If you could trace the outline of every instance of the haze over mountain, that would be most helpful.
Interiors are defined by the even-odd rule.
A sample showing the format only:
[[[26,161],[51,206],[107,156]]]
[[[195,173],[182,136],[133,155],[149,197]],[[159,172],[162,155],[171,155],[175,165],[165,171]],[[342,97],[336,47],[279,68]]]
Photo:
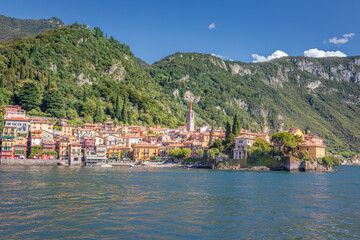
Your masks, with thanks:
[[[66,25],[58,18],[54,17],[47,19],[41,19],[37,20],[31,19],[21,19],[9,17],[0,14],[0,41],[6,41],[11,40],[17,37],[22,37],[35,34],[42,33],[48,30],[64,26]]]
[[[48,114],[58,117],[67,117],[79,122],[78,116],[89,122],[99,122],[109,118],[125,123],[153,125],[160,124],[164,126],[175,127],[185,124],[185,115],[190,100],[194,102],[193,107],[196,113],[196,122],[197,126],[215,121],[217,125],[222,126],[236,114],[240,116],[242,126],[253,131],[273,132],[290,128],[301,128],[323,137],[332,152],[356,151],[360,151],[359,131],[360,115],[360,57],[311,58],[305,57],[284,57],[261,63],[246,63],[231,61],[224,61],[218,57],[209,54],[189,53],[175,53],[149,66],[135,57],[128,46],[121,44],[112,37],[106,38],[100,29],[90,29],[85,25],[74,24],[33,36],[0,43],[0,71],[4,79],[4,100],[6,104],[19,104],[24,105],[26,98],[23,91],[30,93],[35,90],[39,100],[35,104],[25,105],[25,109],[35,114]],[[120,111],[125,106],[125,117]],[[37,89],[28,90],[35,85]]]

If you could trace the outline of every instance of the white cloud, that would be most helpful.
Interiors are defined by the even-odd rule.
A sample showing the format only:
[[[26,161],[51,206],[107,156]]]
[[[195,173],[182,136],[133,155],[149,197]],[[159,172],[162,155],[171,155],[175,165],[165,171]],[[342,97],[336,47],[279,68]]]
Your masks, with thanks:
[[[340,51],[327,51],[319,50],[316,48],[312,49],[311,49],[304,51],[304,56],[307,57],[321,58],[326,57],[346,57],[347,55]]]
[[[349,34],[344,34],[343,37],[347,38],[351,38],[357,34],[353,33],[347,33]]]
[[[209,28],[210,30],[215,29],[216,25],[215,21],[214,23],[212,23],[208,26],[208,30]]]
[[[217,57],[221,59],[226,59],[227,57],[228,56],[223,56],[219,54],[211,53],[212,56]]]
[[[330,43],[336,44],[340,45],[341,44],[347,43],[349,40],[351,38],[355,36],[355,33],[346,33],[348,34],[344,34],[343,37],[344,38],[340,38],[334,37],[330,39],[329,40]]]
[[[288,54],[280,50],[278,50],[276,51],[270,55],[266,57],[265,56],[261,56],[257,54],[252,54],[252,58],[254,58],[253,62],[264,62],[269,61],[276,58],[280,58],[283,57],[288,56]]]

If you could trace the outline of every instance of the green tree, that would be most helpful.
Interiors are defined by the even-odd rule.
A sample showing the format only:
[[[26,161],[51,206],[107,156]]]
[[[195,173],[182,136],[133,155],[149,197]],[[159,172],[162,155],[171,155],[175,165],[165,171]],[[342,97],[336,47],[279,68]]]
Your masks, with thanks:
[[[4,78],[4,74],[2,74],[0,79],[1,81],[1,89],[2,93],[4,89],[4,80],[5,82]]]
[[[214,131],[215,130],[214,127],[214,119],[212,122],[210,136],[208,144],[208,146],[212,146],[211,145],[213,141]]]
[[[37,86],[36,82],[29,80],[25,80],[20,90],[19,95],[19,101],[23,109],[27,111],[29,111],[36,108],[40,106],[41,102],[41,94],[39,89]]]
[[[196,153],[199,157],[203,157],[204,153],[204,150],[202,149],[198,149],[197,151],[196,149]]]
[[[241,126],[239,118],[236,114],[234,117],[233,123],[233,127],[232,132],[236,137],[241,135]]]
[[[128,110],[128,124],[131,125],[132,123],[132,111],[130,110]]]
[[[291,149],[296,147],[296,138],[291,134],[287,132],[278,132],[274,134],[273,133],[271,140],[279,145],[284,149],[284,153],[287,153],[291,151]]]
[[[42,103],[41,107],[44,112],[51,114],[51,115],[59,118],[64,117],[65,117],[64,104],[63,97],[61,93],[61,92],[54,88],[52,88],[45,92]]]
[[[122,115],[121,113],[122,117],[122,121],[125,123],[127,122],[128,118],[126,106],[127,105],[127,101],[125,97],[124,98],[123,106],[122,111]]]
[[[20,79],[23,80],[26,78],[26,70],[24,65],[21,65],[20,70]]]
[[[231,133],[231,126],[228,120],[226,124],[225,139],[229,139],[228,138]]]
[[[215,148],[212,148],[207,151],[207,155],[210,160],[215,160],[216,156],[220,153],[219,149]]]
[[[16,56],[15,57],[14,53],[12,53],[10,61],[10,66],[9,67],[15,70],[17,69]]]
[[[3,98],[3,93],[1,90],[0,95],[0,133],[2,133],[4,125],[4,116],[5,108]]]
[[[271,147],[271,144],[269,143],[265,140],[261,138],[257,138],[256,136],[256,139],[253,145],[253,147],[255,147],[263,151],[270,151]]]
[[[83,88],[83,96],[82,101],[85,102],[87,101],[87,94],[85,86]],[[49,84],[49,80],[48,78],[48,82]]]
[[[52,75],[50,71],[48,74],[48,78],[47,85],[45,89],[48,90],[52,88],[52,82],[51,75]]]
[[[119,120],[120,122],[121,120],[121,113],[119,99],[119,95],[117,95],[115,109],[115,118]]]
[[[94,122],[98,123],[102,123],[104,118],[103,108],[102,107],[102,103],[101,101],[97,101],[96,104],[96,112],[94,118]]]

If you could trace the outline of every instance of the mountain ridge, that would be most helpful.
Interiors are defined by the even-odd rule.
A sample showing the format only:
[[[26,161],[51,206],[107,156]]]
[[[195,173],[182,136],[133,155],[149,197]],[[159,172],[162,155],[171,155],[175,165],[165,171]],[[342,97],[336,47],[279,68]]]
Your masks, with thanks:
[[[58,18],[54,17],[47,19],[21,19],[0,15],[0,32],[2,33],[0,36],[0,41],[8,41],[13,39],[17,37],[23,37],[40,33],[44,32],[51,29],[61,27],[66,25]]]

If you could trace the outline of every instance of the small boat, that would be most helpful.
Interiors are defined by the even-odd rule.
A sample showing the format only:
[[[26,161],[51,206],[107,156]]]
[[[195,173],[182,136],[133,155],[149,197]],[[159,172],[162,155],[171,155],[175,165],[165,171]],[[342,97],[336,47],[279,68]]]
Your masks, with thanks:
[[[129,167],[130,168],[134,168],[136,166],[134,164],[130,164]]]
[[[101,167],[112,167],[112,165],[110,164],[105,164],[101,165]]]

